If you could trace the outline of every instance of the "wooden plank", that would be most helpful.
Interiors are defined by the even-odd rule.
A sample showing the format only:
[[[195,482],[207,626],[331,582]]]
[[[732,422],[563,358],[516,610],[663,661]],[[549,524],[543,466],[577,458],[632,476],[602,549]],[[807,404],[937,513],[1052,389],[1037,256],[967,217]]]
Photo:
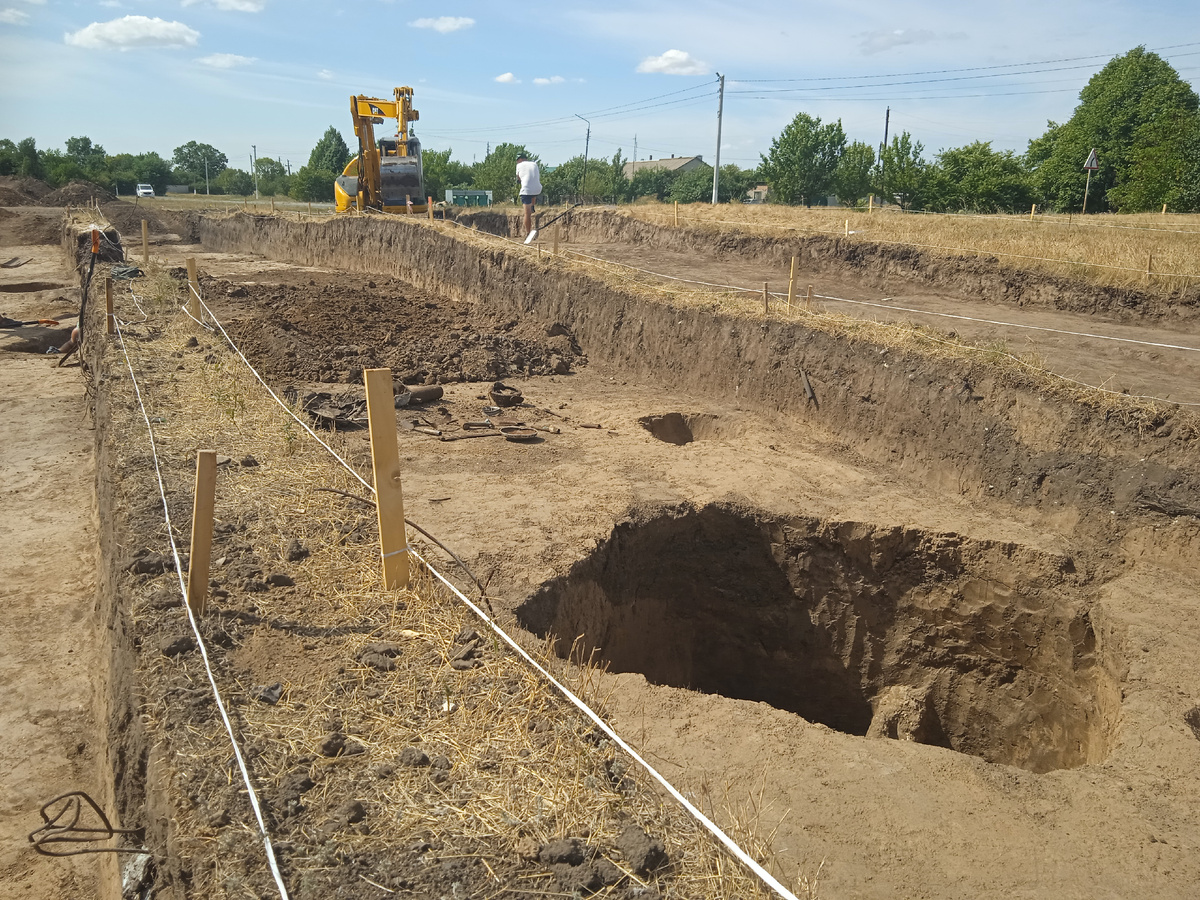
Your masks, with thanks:
[[[210,566],[215,497],[216,450],[198,450],[197,457],[189,568],[187,582],[187,603],[195,617],[205,614]]]
[[[408,588],[410,576],[399,459],[392,373],[389,368],[364,370],[376,501],[380,535],[380,545],[384,586],[389,590]]]
[[[797,260],[797,256],[792,256],[791,261],[791,267],[789,279],[787,307],[790,312],[794,298],[794,285]]]
[[[108,334],[114,334],[114,314],[113,301],[112,278],[106,275],[105,284],[106,312],[106,329]]]
[[[141,222],[142,234],[143,260],[143,265],[148,267],[149,261],[148,220],[142,218]]]
[[[189,287],[189,294],[186,306],[187,311],[194,317],[199,320],[202,313],[199,300],[199,288],[197,270],[195,258],[187,258],[185,262],[187,270]]]

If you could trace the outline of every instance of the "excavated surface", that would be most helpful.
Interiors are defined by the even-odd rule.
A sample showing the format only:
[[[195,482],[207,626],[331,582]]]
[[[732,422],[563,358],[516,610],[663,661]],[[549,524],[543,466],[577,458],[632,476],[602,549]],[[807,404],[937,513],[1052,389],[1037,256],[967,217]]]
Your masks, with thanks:
[[[758,700],[846,733],[913,740],[1040,772],[1103,762],[1116,733],[1124,662],[1118,639],[1098,636],[1086,588],[1074,576],[1074,562],[1007,544],[969,542],[957,535],[799,519],[776,519],[735,507],[716,505],[697,510],[665,510],[621,523],[595,553],[541,589],[516,611],[523,624],[541,636],[556,635],[558,652],[584,655],[597,654],[611,672],[641,672],[650,682],[746,700]]]

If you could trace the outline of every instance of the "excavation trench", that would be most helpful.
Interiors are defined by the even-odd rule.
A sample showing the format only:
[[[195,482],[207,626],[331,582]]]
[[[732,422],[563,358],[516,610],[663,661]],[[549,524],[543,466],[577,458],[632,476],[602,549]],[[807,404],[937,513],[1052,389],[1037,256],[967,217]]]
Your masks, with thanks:
[[[604,543],[563,577],[548,582],[517,610],[521,623],[540,636],[555,635],[558,653],[593,654],[613,672],[641,672],[650,682],[770,704],[847,734],[908,739],[1039,772],[1102,762],[1113,743],[1119,718],[1121,654],[1070,561],[1013,545],[970,541],[959,536],[851,523],[830,524],[802,518],[782,519],[726,506],[661,510],[622,521]]]

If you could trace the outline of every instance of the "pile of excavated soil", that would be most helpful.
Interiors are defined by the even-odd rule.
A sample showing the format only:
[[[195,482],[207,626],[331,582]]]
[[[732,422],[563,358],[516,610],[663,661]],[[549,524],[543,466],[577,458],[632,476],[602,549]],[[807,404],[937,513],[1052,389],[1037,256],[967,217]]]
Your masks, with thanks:
[[[45,196],[51,192],[51,188],[46,183],[34,178],[23,176],[0,176],[0,206],[20,206],[36,204]]]
[[[587,362],[573,334],[563,325],[548,325],[441,300],[392,278],[355,284],[356,279],[321,278],[315,274],[308,285],[270,284],[241,284],[215,279],[201,279],[204,295],[237,306],[240,315],[226,324],[230,334],[256,366],[275,379],[349,383],[360,379],[362,368],[388,367],[407,385],[489,381],[521,375],[567,374]]]
[[[47,206],[80,206],[93,201],[104,202],[114,200],[116,196],[111,192],[93,183],[81,180],[72,182],[38,199],[38,203]]]

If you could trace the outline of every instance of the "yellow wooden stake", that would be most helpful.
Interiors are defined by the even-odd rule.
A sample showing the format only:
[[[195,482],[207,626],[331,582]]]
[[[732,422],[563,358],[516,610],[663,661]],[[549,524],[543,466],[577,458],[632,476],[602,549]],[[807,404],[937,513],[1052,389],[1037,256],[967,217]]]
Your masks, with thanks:
[[[678,201],[674,201],[674,227],[678,228],[679,224]]]
[[[1165,215],[1167,211],[1167,205],[1165,202],[1162,207],[1162,214]]]
[[[143,258],[143,265],[148,267],[149,260],[148,221],[145,219],[141,219],[142,236]]]
[[[216,452],[212,450],[198,450],[188,576],[187,581],[187,603],[194,616],[201,616],[205,613],[209,577],[215,496]]]
[[[1031,207],[1030,217],[1030,221],[1033,222],[1036,211],[1036,202]]]
[[[433,202],[432,197],[428,196],[427,200],[427,204],[428,218],[430,222],[434,222]]]
[[[1148,252],[1147,259],[1146,269],[1145,274],[1145,279],[1148,283],[1151,277],[1152,259],[1152,252]]]
[[[873,203],[873,194],[869,195],[868,202],[868,213],[872,213],[874,204]]]
[[[112,277],[106,277],[105,282],[106,312],[106,329],[108,334],[114,334],[114,313],[113,302],[112,281]]]
[[[805,303],[805,310],[809,309],[812,300],[813,294],[813,285],[809,284],[807,287],[807,291]]]
[[[187,269],[189,288],[189,295],[186,308],[191,315],[197,319],[201,319],[200,295],[196,263],[195,258],[187,258],[185,262]]]
[[[276,211],[275,201],[274,197],[272,197],[271,202],[271,214],[274,215]]]
[[[409,560],[405,526],[392,373],[388,368],[364,370],[368,411],[368,417],[380,538],[384,587],[389,590],[408,588],[409,581]]]
[[[845,236],[848,236],[850,232],[849,231],[849,221],[847,218],[845,221],[844,232]]]
[[[797,261],[797,257],[793,256],[791,260],[791,267],[789,279],[787,306],[790,312],[794,297],[794,283]]]
[[[310,200],[308,203],[308,214],[312,216],[312,204]]]
[[[769,283],[764,281],[762,295],[764,307],[764,313],[769,315],[769,291],[768,289]]]

